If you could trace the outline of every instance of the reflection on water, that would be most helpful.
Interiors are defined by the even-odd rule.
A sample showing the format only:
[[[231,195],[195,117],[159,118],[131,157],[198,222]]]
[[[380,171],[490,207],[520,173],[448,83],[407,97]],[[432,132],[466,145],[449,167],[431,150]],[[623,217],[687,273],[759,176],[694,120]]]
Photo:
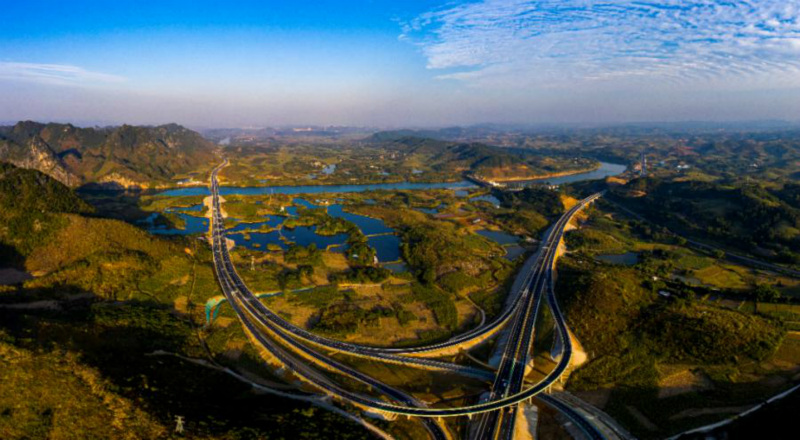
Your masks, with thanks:
[[[166,210],[167,212],[172,211],[181,211],[198,212],[202,211],[204,206],[203,204],[198,204],[188,207],[175,207],[169,208]]]
[[[492,204],[496,207],[500,207],[500,200],[496,197],[492,195],[489,194],[473,197],[469,200],[474,201],[484,201],[488,202]]]
[[[186,235],[207,233],[209,226],[209,221],[205,218],[192,216],[181,213],[174,214],[182,218],[185,223],[185,228],[169,228],[163,224],[154,224],[161,214],[159,213],[153,213],[142,221],[149,233],[160,235]]]
[[[381,235],[368,238],[368,244],[375,249],[379,262],[392,262],[400,259],[400,239],[395,235]]]
[[[329,247],[332,252],[344,252],[347,248],[348,234],[339,234],[332,236],[324,236],[316,233],[316,226],[307,227],[302,226],[291,229],[281,227],[285,217],[270,215],[265,222],[241,223],[227,230],[234,233],[228,236],[238,245],[257,250],[268,250],[267,245],[272,244],[286,250],[291,242],[305,246],[314,243],[318,248],[325,249]],[[335,218],[342,218],[356,225],[363,234],[367,236],[368,244],[376,250],[376,254],[379,262],[392,262],[400,259],[400,240],[395,234],[394,229],[388,227],[382,220],[352,213],[346,212],[342,204],[333,204],[326,207],[318,205],[301,198],[295,198],[292,203],[310,209],[326,209],[329,215]],[[281,229],[269,232],[249,232],[250,240],[245,240],[245,234],[235,232],[262,228],[262,226]],[[290,206],[283,209],[287,215],[297,215],[297,206]]]
[[[600,167],[594,171],[564,176],[540,179],[536,179],[527,181],[522,181],[517,183],[532,183],[536,182],[549,184],[552,185],[558,185],[583,181],[603,179],[607,177],[621,174],[627,169],[627,165],[609,163],[605,162],[600,162]]]
[[[506,251],[504,258],[512,260],[525,253],[525,249],[518,244],[520,239],[519,237],[501,231],[485,230],[478,230],[476,233],[493,241],[501,245]]]
[[[320,235],[315,232],[317,226],[299,226],[293,229],[284,229],[263,233],[257,232],[249,233],[250,240],[245,240],[245,233],[230,234],[228,237],[232,239],[237,245],[252,249],[266,250],[269,244],[277,245],[284,250],[288,249],[289,243],[293,243],[303,246],[308,246],[313,243],[320,249],[325,249],[332,245],[340,246],[345,245],[349,234],[338,234],[330,236]],[[256,244],[260,246],[253,246]]]
[[[525,249],[518,245],[510,245],[505,247],[507,253],[503,256],[509,260],[513,260],[519,256],[525,253]]]
[[[501,231],[487,230],[477,230],[476,233],[487,238],[496,242],[501,245],[516,244],[519,242],[519,237]]]
[[[387,263],[382,266],[396,273],[400,273],[405,272],[408,270],[406,263],[402,262],[397,262],[393,263]]]
[[[254,187],[220,187],[220,195],[264,195],[272,193],[283,194],[308,194],[331,193],[346,193],[379,190],[413,190],[436,189],[472,188],[476,186],[468,181],[458,182],[424,183],[399,182],[395,183],[340,185],[308,185],[296,186]],[[192,187],[166,190],[156,195],[169,196],[210,195],[208,187]]]
[[[459,182],[421,183],[402,182],[396,183],[341,185],[316,185],[261,187],[221,187],[219,192],[222,196],[231,194],[244,195],[264,195],[272,193],[285,194],[305,194],[359,192],[377,190],[414,190],[437,189],[456,189],[456,196],[466,196],[467,192],[462,189],[477,188],[474,184],[467,181]],[[625,165],[600,162],[600,167],[594,171],[559,177],[532,180],[527,182],[542,182],[556,185],[581,181],[601,179],[610,176],[620,174],[626,170],[627,166]],[[192,187],[166,190],[157,194],[165,196],[210,195],[209,189],[205,187]]]
[[[329,205],[327,212],[330,216],[337,218],[341,218],[351,222],[357,225],[364,235],[384,234],[389,233],[394,233],[393,229],[386,226],[382,220],[346,212],[343,210],[343,206],[339,204]]]

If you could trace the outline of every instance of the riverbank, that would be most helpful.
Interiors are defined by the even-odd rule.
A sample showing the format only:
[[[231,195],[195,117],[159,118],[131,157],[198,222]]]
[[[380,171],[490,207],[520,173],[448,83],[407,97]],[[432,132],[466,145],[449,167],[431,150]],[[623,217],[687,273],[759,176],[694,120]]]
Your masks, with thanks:
[[[514,182],[535,181],[576,175],[589,173],[597,171],[602,167],[602,163],[598,162],[596,166],[592,167],[547,174],[532,176],[523,176],[525,177],[518,176],[498,177],[492,178],[493,181],[500,182]]]

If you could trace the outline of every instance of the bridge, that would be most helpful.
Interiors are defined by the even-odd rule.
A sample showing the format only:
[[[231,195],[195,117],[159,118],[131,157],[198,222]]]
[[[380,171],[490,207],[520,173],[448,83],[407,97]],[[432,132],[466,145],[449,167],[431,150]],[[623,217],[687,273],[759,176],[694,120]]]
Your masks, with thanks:
[[[227,159],[211,172],[212,218],[210,230],[215,270],[226,301],[230,304],[248,336],[268,363],[289,371],[304,384],[337,400],[386,417],[417,416],[433,438],[449,438],[449,433],[441,418],[480,415],[479,432],[505,433],[506,438],[513,438],[515,414],[519,405],[548,389],[562,376],[569,366],[572,355],[572,346],[565,320],[559,309],[552,287],[552,274],[566,226],[579,211],[602,195],[597,193],[581,201],[563,215],[547,232],[540,251],[526,261],[510,292],[510,298],[502,312],[491,322],[443,343],[411,348],[389,348],[359,345],[322,337],[292,324],[268,308],[243,282],[231,260],[225,237],[220,205],[218,173],[227,164]],[[453,373],[493,382],[489,398],[475,404],[442,408],[430,407],[407,393],[389,386],[342,363],[328,355],[326,351],[411,367]],[[525,388],[525,371],[533,336],[533,327],[544,295],[555,318],[556,331],[563,343],[561,356],[555,368],[537,383]],[[510,325],[510,330],[500,367],[494,372],[428,358],[465,349],[480,343]],[[330,378],[329,373],[360,383],[359,391],[349,390]],[[561,402],[549,405],[566,416],[581,417],[559,408],[569,406]],[[583,420],[587,426],[594,426],[589,421]]]

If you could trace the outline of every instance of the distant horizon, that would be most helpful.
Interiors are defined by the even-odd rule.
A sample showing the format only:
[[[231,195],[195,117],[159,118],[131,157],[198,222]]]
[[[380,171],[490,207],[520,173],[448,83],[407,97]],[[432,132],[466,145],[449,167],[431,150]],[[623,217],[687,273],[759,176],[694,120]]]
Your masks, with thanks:
[[[300,128],[329,129],[333,128],[370,130],[375,131],[397,131],[408,130],[412,131],[458,129],[473,129],[482,128],[502,130],[570,129],[646,128],[683,128],[688,129],[706,125],[709,129],[735,127],[740,130],[783,128],[800,128],[800,120],[776,119],[763,119],[716,121],[712,120],[648,121],[637,121],[610,123],[517,123],[482,122],[469,124],[432,125],[428,126],[414,125],[382,126],[358,125],[330,125],[310,123],[227,126],[197,126],[174,121],[151,123],[107,122],[76,121],[60,119],[52,120],[19,119],[0,121],[0,126],[10,127],[23,122],[31,122],[43,124],[59,124],[70,125],[81,128],[113,128],[125,125],[139,127],[155,127],[175,124],[197,132],[217,130],[260,130],[269,129],[282,130]]]

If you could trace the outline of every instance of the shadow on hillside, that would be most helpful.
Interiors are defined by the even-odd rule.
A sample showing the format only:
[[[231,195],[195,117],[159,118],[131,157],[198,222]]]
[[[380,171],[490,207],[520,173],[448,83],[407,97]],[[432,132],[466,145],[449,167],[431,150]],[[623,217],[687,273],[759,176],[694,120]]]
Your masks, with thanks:
[[[721,381],[717,380],[692,391],[687,390],[674,396],[660,396],[660,389],[654,385],[618,386],[610,390],[610,398],[603,410],[633,434],[636,438],[647,439],[664,438],[731,418],[744,411],[787,389],[794,384],[789,379],[781,383],[768,379],[752,382]],[[714,435],[710,438],[708,433],[704,433],[681,436],[681,440],[714,438],[723,439],[756,438],[757,436],[742,435],[746,432],[759,433],[762,438],[789,438],[781,434],[792,431],[794,422],[791,417],[780,420],[778,414],[795,413],[800,399],[800,393],[794,393],[793,398],[787,398],[785,402],[778,401],[760,416],[740,418],[737,423],[713,431]],[[769,419],[771,424],[757,423]]]
[[[23,269],[25,260],[23,256],[18,252],[14,246],[3,243],[0,243],[0,268],[8,268]]]
[[[79,353],[81,362],[97,370],[113,387],[111,391],[126,397],[170,429],[175,425],[175,415],[185,416],[187,433],[194,436],[229,434],[236,438],[263,438],[277,426],[285,438],[299,438],[303,433],[326,432],[352,433],[350,438],[368,438],[365,432],[354,424],[328,412],[308,409],[309,404],[275,396],[253,394],[249,386],[224,373],[171,356],[147,355],[159,350],[178,353],[203,353],[196,339],[194,329],[170,307],[156,302],[96,302],[86,301],[61,311],[47,310],[10,310],[0,308],[0,332],[6,332],[18,346],[35,351],[60,350]],[[246,353],[240,360],[248,361]]]
[[[153,214],[153,212],[142,210],[140,206],[140,201],[143,196],[157,193],[153,191],[119,190],[102,190],[81,188],[77,193],[82,199],[94,208],[95,212],[88,216],[121,220],[142,228],[146,228],[145,220]],[[159,215],[156,220],[157,224],[165,229],[176,229],[177,225],[167,217]]]

